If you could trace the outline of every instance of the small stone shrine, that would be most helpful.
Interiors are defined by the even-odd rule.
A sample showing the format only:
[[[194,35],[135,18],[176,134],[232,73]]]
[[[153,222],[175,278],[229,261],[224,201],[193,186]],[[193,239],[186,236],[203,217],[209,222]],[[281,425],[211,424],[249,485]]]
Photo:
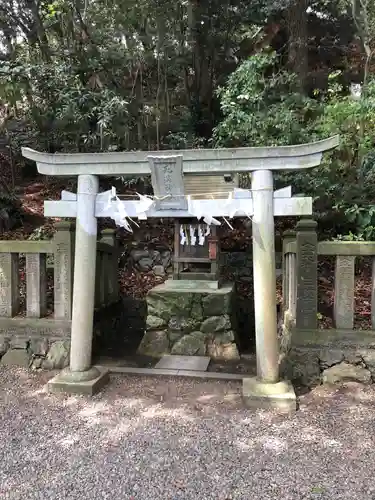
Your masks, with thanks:
[[[147,318],[145,335],[138,349],[140,354],[158,357],[168,353],[179,355],[206,355],[214,358],[237,359],[239,355],[235,335],[235,326],[232,322],[231,308],[234,284],[221,285],[219,272],[220,257],[217,233],[218,220],[208,221],[213,223],[197,222],[197,219],[181,219],[175,218],[175,229],[173,271],[172,278],[149,292],[147,296]],[[204,176],[183,176],[182,159],[178,157],[150,158],[150,163],[152,182],[159,209],[187,209],[187,197],[191,198],[198,195],[200,199],[208,195],[195,187],[205,185]],[[223,185],[214,181],[221,176],[210,176],[210,199],[215,198],[215,189],[233,190],[231,184]],[[187,185],[189,190],[185,193]]]

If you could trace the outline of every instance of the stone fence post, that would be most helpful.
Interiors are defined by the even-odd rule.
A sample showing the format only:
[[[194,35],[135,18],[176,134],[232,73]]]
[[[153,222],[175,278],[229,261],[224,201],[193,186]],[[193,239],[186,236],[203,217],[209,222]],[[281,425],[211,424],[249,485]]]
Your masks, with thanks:
[[[39,318],[43,317],[47,311],[47,254],[43,253],[26,253],[26,313],[28,317]]]
[[[341,255],[337,255],[336,258],[335,275],[334,314],[334,324],[337,329],[353,329],[354,325],[355,284],[355,256]]]
[[[119,297],[118,270],[118,252],[116,234],[116,229],[104,229],[101,233],[100,242],[104,243],[113,247],[113,252],[112,254],[105,252],[102,257],[101,276],[100,275],[101,282],[101,286],[104,286],[104,296],[105,304],[110,304],[117,301]]]
[[[311,219],[302,219],[297,223],[296,230],[297,262],[297,296],[296,319],[296,325],[297,329],[317,329],[317,261],[317,222]]]
[[[19,254],[17,253],[5,252],[7,253],[0,253],[0,317],[13,317],[19,312],[20,302],[19,279]]]
[[[73,282],[74,242],[74,224],[64,221],[56,224],[56,232],[54,236],[54,317],[57,319],[63,319],[70,320],[72,317],[72,304]]]
[[[296,232],[291,230],[284,231],[283,238],[282,263],[282,282],[283,304],[283,315],[286,311],[290,311],[295,318],[296,281],[296,254],[287,253],[286,249],[288,244],[296,240]]]

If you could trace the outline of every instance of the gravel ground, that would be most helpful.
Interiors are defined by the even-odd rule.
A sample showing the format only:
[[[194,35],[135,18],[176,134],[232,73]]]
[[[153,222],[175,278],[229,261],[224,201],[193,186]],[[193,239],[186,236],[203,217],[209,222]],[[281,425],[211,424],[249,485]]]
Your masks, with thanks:
[[[301,398],[301,409],[291,417],[267,411],[252,411],[242,408],[239,383],[217,382],[199,380],[113,376],[109,386],[93,399],[46,394],[44,385],[50,374],[0,368],[0,499],[129,500],[230,500],[351,499],[366,500],[375,499],[375,388],[351,384],[335,389],[319,388]]]

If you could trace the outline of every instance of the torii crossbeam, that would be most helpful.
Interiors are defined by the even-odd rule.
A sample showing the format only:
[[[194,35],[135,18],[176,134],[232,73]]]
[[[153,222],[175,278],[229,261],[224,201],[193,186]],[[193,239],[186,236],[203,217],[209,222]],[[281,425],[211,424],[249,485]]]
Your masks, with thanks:
[[[250,190],[238,190],[238,194],[234,193],[235,196],[229,205],[227,198],[205,199],[192,199],[190,203],[192,209],[192,213],[188,210],[176,209],[162,210],[151,207],[147,212],[147,217],[154,218],[191,218],[196,211],[194,208],[199,206],[205,213],[209,213],[214,217],[230,217],[234,210],[237,216],[247,215],[252,216],[254,212],[254,206]],[[292,197],[291,192],[291,186],[274,192],[274,216],[298,216],[311,215],[312,211],[312,197]],[[61,217],[77,218],[77,194],[66,191],[62,191],[60,201],[44,201],[44,215],[47,217]],[[95,204],[95,218],[109,218],[113,212],[113,207],[108,205],[111,197],[111,190],[96,195]],[[139,212],[138,207],[142,202],[135,200],[125,200],[121,202],[128,216],[136,219]]]

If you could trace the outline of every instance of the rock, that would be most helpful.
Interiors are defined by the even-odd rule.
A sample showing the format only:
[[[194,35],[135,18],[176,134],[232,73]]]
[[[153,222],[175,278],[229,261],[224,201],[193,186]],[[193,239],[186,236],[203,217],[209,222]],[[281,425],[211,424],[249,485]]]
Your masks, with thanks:
[[[202,321],[203,317],[203,311],[201,301],[201,295],[199,294],[194,294],[193,296],[191,312],[190,314],[191,318],[192,318],[197,321]]]
[[[351,352],[345,353],[345,360],[347,363],[355,365],[362,364],[364,360],[360,353],[356,352],[357,351],[353,351]]]
[[[206,351],[206,336],[201,332],[192,332],[191,334],[185,335],[178,341],[174,344],[171,350],[171,354],[182,355],[205,355]]]
[[[227,330],[231,328],[231,323],[230,319],[228,315],[224,315],[222,316],[214,316],[210,317],[203,321],[201,325],[201,331],[205,333],[212,333]]]
[[[29,343],[29,350],[32,354],[37,355],[45,356],[47,353],[49,348],[49,344],[47,339],[31,339]]]
[[[221,360],[237,360],[241,358],[239,354],[238,349],[235,343],[220,344],[215,341],[207,344],[207,355],[214,359]]]
[[[3,337],[4,338],[0,338],[0,356],[1,356],[10,348],[10,344],[8,339]]]
[[[63,341],[56,341],[52,343],[45,359],[42,364],[43,368],[48,370],[57,369],[63,369],[69,365],[70,347],[70,340]]]
[[[332,384],[341,383],[351,381],[359,382],[365,384],[371,383],[371,375],[370,371],[360,366],[356,366],[343,362],[324,370],[322,377],[323,383]]]
[[[169,347],[169,341],[168,336],[166,331],[149,331],[145,333],[145,334],[137,350],[138,354],[142,354],[148,356],[155,357],[159,357],[170,352]]]
[[[167,333],[169,340],[169,345],[172,346],[178,341],[185,335],[187,334],[187,332],[181,331],[170,331],[170,329]]]
[[[228,330],[224,332],[216,335],[215,335],[214,339],[217,344],[226,344],[230,343],[235,342],[235,334],[233,330]]]
[[[202,299],[203,315],[204,317],[219,316],[223,314],[228,313],[230,309],[230,303],[231,293],[221,294],[216,294],[209,294]]]
[[[152,258],[153,264],[156,265],[160,265],[162,262],[160,252],[156,250],[152,250],[154,251],[150,251],[150,258]]]
[[[29,368],[31,361],[31,354],[27,350],[23,349],[9,349],[2,357],[0,361],[0,365],[5,366],[16,366],[20,367]]]
[[[147,272],[151,270],[153,266],[153,262],[152,258],[148,257],[143,257],[137,262],[137,266],[139,270],[143,272]]]
[[[172,316],[191,317],[191,313],[193,304],[193,295],[189,290],[187,293],[183,293],[172,291],[162,292],[150,290],[146,297],[148,313],[149,314],[162,318],[166,321],[169,321]]]
[[[294,348],[292,348],[284,359],[280,367],[281,373],[283,377],[290,380],[298,383],[304,386],[310,387],[315,385],[320,384],[320,368],[319,359],[317,353],[313,351]]]
[[[375,350],[374,350],[369,349],[363,352],[362,353],[362,358],[364,363],[371,373],[373,375],[375,375]]]
[[[137,262],[143,258],[148,258],[149,256],[149,251],[146,249],[133,249],[132,251],[131,249],[130,255],[131,259],[135,262]]]
[[[234,342],[229,344],[224,344],[221,346],[222,350],[221,355],[223,360],[238,360],[241,358],[240,357],[237,346]]]
[[[37,357],[33,359],[32,363],[31,368],[35,370],[40,369],[42,368],[43,358],[39,357]]]
[[[149,330],[157,330],[161,328],[166,325],[166,321],[163,320],[163,319],[156,316],[150,315],[148,315],[146,321],[146,329]]]
[[[152,269],[152,270],[156,276],[165,276],[165,270],[163,265],[154,265]]]
[[[195,330],[196,330],[197,325],[197,321],[193,319],[184,317],[173,316],[168,323],[168,329],[173,332],[181,332],[184,334],[190,333]]]
[[[330,368],[330,367],[340,363],[344,360],[344,355],[342,351],[334,350],[329,349],[331,350],[324,350],[320,351],[319,356],[321,366],[325,369]]]

